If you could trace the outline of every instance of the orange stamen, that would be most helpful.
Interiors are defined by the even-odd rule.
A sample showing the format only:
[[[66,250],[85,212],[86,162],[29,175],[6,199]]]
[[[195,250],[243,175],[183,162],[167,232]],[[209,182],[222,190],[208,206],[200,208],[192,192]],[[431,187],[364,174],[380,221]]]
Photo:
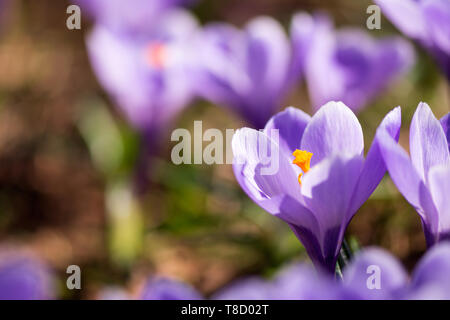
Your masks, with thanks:
[[[310,164],[311,158],[313,154],[309,152],[297,149],[292,154],[295,158],[292,163],[300,167],[304,174],[310,170]],[[298,181],[301,186],[301,179],[302,173],[300,173],[298,177]]]

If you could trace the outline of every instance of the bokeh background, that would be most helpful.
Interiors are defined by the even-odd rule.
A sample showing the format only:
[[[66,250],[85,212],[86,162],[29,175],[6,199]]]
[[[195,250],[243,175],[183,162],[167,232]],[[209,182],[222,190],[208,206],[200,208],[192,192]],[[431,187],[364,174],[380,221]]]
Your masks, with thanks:
[[[0,247],[31,251],[48,264],[55,273],[57,297],[69,299],[95,298],[102,289],[116,285],[136,293],[148,277],[155,274],[172,277],[189,283],[207,295],[235,279],[250,274],[269,276],[290,260],[308,260],[302,246],[284,223],[264,212],[245,195],[237,184],[230,165],[175,165],[170,162],[170,149],[175,144],[168,139],[163,142],[163,152],[153,160],[149,169],[150,185],[146,192],[138,197],[134,195],[131,187],[140,145],[139,137],[97,82],[86,53],[85,38],[92,23],[82,14],[82,30],[67,30],[66,25],[68,2],[49,0],[15,0],[4,20],[0,36]],[[354,217],[347,231],[347,239],[360,246],[380,245],[401,259],[408,268],[412,268],[425,249],[425,241],[418,216],[386,176],[375,192]],[[407,149],[410,120],[418,103],[425,100],[438,118],[449,111],[449,85],[432,60],[419,46],[415,46],[418,61],[409,72],[370,103],[358,116],[364,131],[366,147],[372,141],[376,128],[385,114],[398,104],[402,106],[402,128],[400,143]],[[190,9],[202,22],[223,21],[242,27],[250,18],[263,14],[277,18],[287,29],[293,14],[298,11],[326,10],[333,18],[337,26],[353,26],[365,28],[369,1],[341,0],[337,1],[263,0],[198,0]],[[228,110],[198,99],[177,118],[176,127],[192,130],[194,120],[203,120],[203,128],[240,128],[245,124]],[[284,105],[294,105],[312,114],[304,83],[297,86]],[[82,290],[68,290],[65,285],[67,265],[78,264],[82,271]],[[376,37],[400,33],[383,17],[381,30],[369,31]]]

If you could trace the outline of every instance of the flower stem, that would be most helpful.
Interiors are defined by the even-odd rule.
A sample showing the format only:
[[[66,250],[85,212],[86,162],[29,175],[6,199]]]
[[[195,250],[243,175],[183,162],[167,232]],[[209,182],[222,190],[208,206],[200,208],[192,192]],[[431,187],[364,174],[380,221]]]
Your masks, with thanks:
[[[353,257],[353,254],[351,249],[346,240],[344,238],[340,251],[337,262],[336,269],[336,277],[342,279],[343,277],[342,272],[349,262]]]

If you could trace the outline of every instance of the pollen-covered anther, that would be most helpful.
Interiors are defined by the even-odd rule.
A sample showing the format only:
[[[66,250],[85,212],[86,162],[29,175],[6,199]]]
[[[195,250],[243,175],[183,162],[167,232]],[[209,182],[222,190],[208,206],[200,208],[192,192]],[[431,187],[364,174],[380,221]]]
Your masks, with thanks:
[[[309,171],[310,169],[310,164],[311,158],[313,155],[312,153],[307,151],[297,149],[291,154],[295,157],[292,163],[300,167],[303,172],[305,173]],[[300,173],[298,177],[298,181],[301,186],[301,179],[302,173]]]

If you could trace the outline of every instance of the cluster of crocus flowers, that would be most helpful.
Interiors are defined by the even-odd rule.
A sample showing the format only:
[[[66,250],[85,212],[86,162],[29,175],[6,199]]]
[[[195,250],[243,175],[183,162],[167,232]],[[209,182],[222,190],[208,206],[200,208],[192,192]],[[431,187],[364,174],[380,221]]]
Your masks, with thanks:
[[[376,188],[384,175],[386,170],[377,139],[372,144],[366,158],[364,158],[364,141],[361,125],[351,109],[341,102],[329,102],[320,108],[312,118],[300,110],[291,107],[271,118],[262,131],[246,128],[238,130],[233,138],[232,145],[234,160],[233,166],[237,180],[246,193],[263,209],[287,222],[304,246],[315,265],[333,274],[346,227],[355,213]],[[395,108],[383,119],[380,126],[394,141],[398,139],[401,117],[400,108]],[[268,166],[272,167],[275,163],[275,170],[267,170]]]
[[[42,262],[29,254],[12,252],[8,250],[0,252],[0,300],[40,300],[53,298],[53,282],[49,271]]]
[[[445,75],[450,79],[450,5],[448,0],[375,0],[374,2],[379,5],[382,11],[397,28],[407,36],[415,40],[431,53],[442,68]]]
[[[411,157],[380,127],[377,132],[381,152],[391,177],[399,190],[408,201],[416,210],[421,218],[428,247],[439,241],[450,238],[450,156],[449,152],[450,138],[450,114],[445,115],[440,121],[436,119],[429,106],[425,103],[419,103],[411,123],[409,141]]]
[[[295,15],[292,22],[291,31],[295,53],[307,82],[310,98],[315,109],[332,100],[341,101],[356,111],[360,110],[378,94],[402,74],[409,69],[414,60],[414,54],[412,46],[406,41],[398,37],[387,37],[379,39],[375,39],[363,30],[355,28],[344,28],[340,30],[335,30],[331,19],[323,14],[310,15],[306,13],[300,13]]]
[[[447,274],[450,269],[450,243],[442,243],[429,250],[421,259],[410,276],[398,260],[388,252],[383,249],[375,247],[370,247],[358,252],[344,270],[342,281],[337,281],[332,275],[314,269],[311,265],[304,263],[295,263],[281,269],[271,280],[257,276],[251,276],[238,279],[218,290],[208,298],[214,300],[349,300],[402,299],[450,299],[450,279]],[[165,278],[150,278],[141,293],[137,298],[147,300],[195,300],[206,299],[196,289],[185,283],[176,280]],[[119,292],[104,298],[123,298],[123,293]]]
[[[196,45],[199,49],[197,58],[196,79],[198,94],[216,104],[229,107],[241,116],[247,123],[255,128],[262,128],[267,121],[278,109],[292,84],[291,79],[291,67],[292,54],[289,40],[281,25],[275,20],[269,17],[257,17],[249,22],[242,30],[225,23],[213,23],[204,27],[200,34]]]

